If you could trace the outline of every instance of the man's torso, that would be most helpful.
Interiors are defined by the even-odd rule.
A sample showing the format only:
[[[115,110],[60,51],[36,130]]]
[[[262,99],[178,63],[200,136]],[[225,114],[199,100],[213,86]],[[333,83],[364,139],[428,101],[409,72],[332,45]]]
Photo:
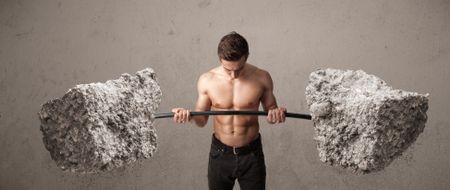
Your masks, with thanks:
[[[246,67],[242,74],[237,78],[231,79],[222,73],[220,66],[208,72],[209,78],[207,85],[208,95],[211,101],[211,110],[241,110],[254,111],[258,110],[260,102],[264,92],[264,81],[261,81],[261,70],[254,66],[247,63]],[[259,129],[258,116],[253,116],[232,115],[228,116],[214,116],[214,132],[216,137],[222,142],[230,146],[240,147],[247,144],[258,137]]]

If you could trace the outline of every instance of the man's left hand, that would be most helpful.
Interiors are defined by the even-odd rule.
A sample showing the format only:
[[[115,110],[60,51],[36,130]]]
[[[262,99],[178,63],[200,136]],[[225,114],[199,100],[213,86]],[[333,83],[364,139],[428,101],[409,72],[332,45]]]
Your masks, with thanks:
[[[285,122],[285,118],[286,108],[282,107],[277,107],[279,108],[276,108],[268,110],[268,112],[267,119],[268,123],[272,124],[279,123],[283,123]]]

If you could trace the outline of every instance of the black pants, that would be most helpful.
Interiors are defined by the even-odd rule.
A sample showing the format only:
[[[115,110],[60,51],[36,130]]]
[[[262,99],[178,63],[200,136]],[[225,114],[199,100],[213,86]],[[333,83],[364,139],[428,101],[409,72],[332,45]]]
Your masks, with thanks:
[[[261,136],[247,145],[243,147],[235,148],[226,145],[219,141],[213,134],[208,167],[208,182],[210,190],[232,190],[236,179],[238,180],[241,190],[265,190],[266,173],[266,169],[261,141]]]

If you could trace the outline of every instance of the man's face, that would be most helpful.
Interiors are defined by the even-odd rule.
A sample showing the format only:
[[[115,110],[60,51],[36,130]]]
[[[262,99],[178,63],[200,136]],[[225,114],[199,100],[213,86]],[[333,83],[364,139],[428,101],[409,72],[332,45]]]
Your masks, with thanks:
[[[229,61],[222,59],[220,61],[225,72],[233,79],[238,78],[242,71],[246,63],[246,59],[247,60],[246,56],[242,56],[240,60],[234,61]]]

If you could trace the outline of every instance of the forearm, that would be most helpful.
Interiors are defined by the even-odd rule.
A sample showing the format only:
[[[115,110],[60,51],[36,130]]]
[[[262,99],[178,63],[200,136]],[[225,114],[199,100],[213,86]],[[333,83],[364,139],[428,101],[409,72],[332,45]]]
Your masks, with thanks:
[[[207,124],[208,118],[208,116],[192,116],[191,122],[192,121],[199,127],[203,127]]]
[[[272,104],[274,105],[264,106],[263,107],[264,111],[266,111],[266,112],[270,110],[278,108],[277,104]]]

